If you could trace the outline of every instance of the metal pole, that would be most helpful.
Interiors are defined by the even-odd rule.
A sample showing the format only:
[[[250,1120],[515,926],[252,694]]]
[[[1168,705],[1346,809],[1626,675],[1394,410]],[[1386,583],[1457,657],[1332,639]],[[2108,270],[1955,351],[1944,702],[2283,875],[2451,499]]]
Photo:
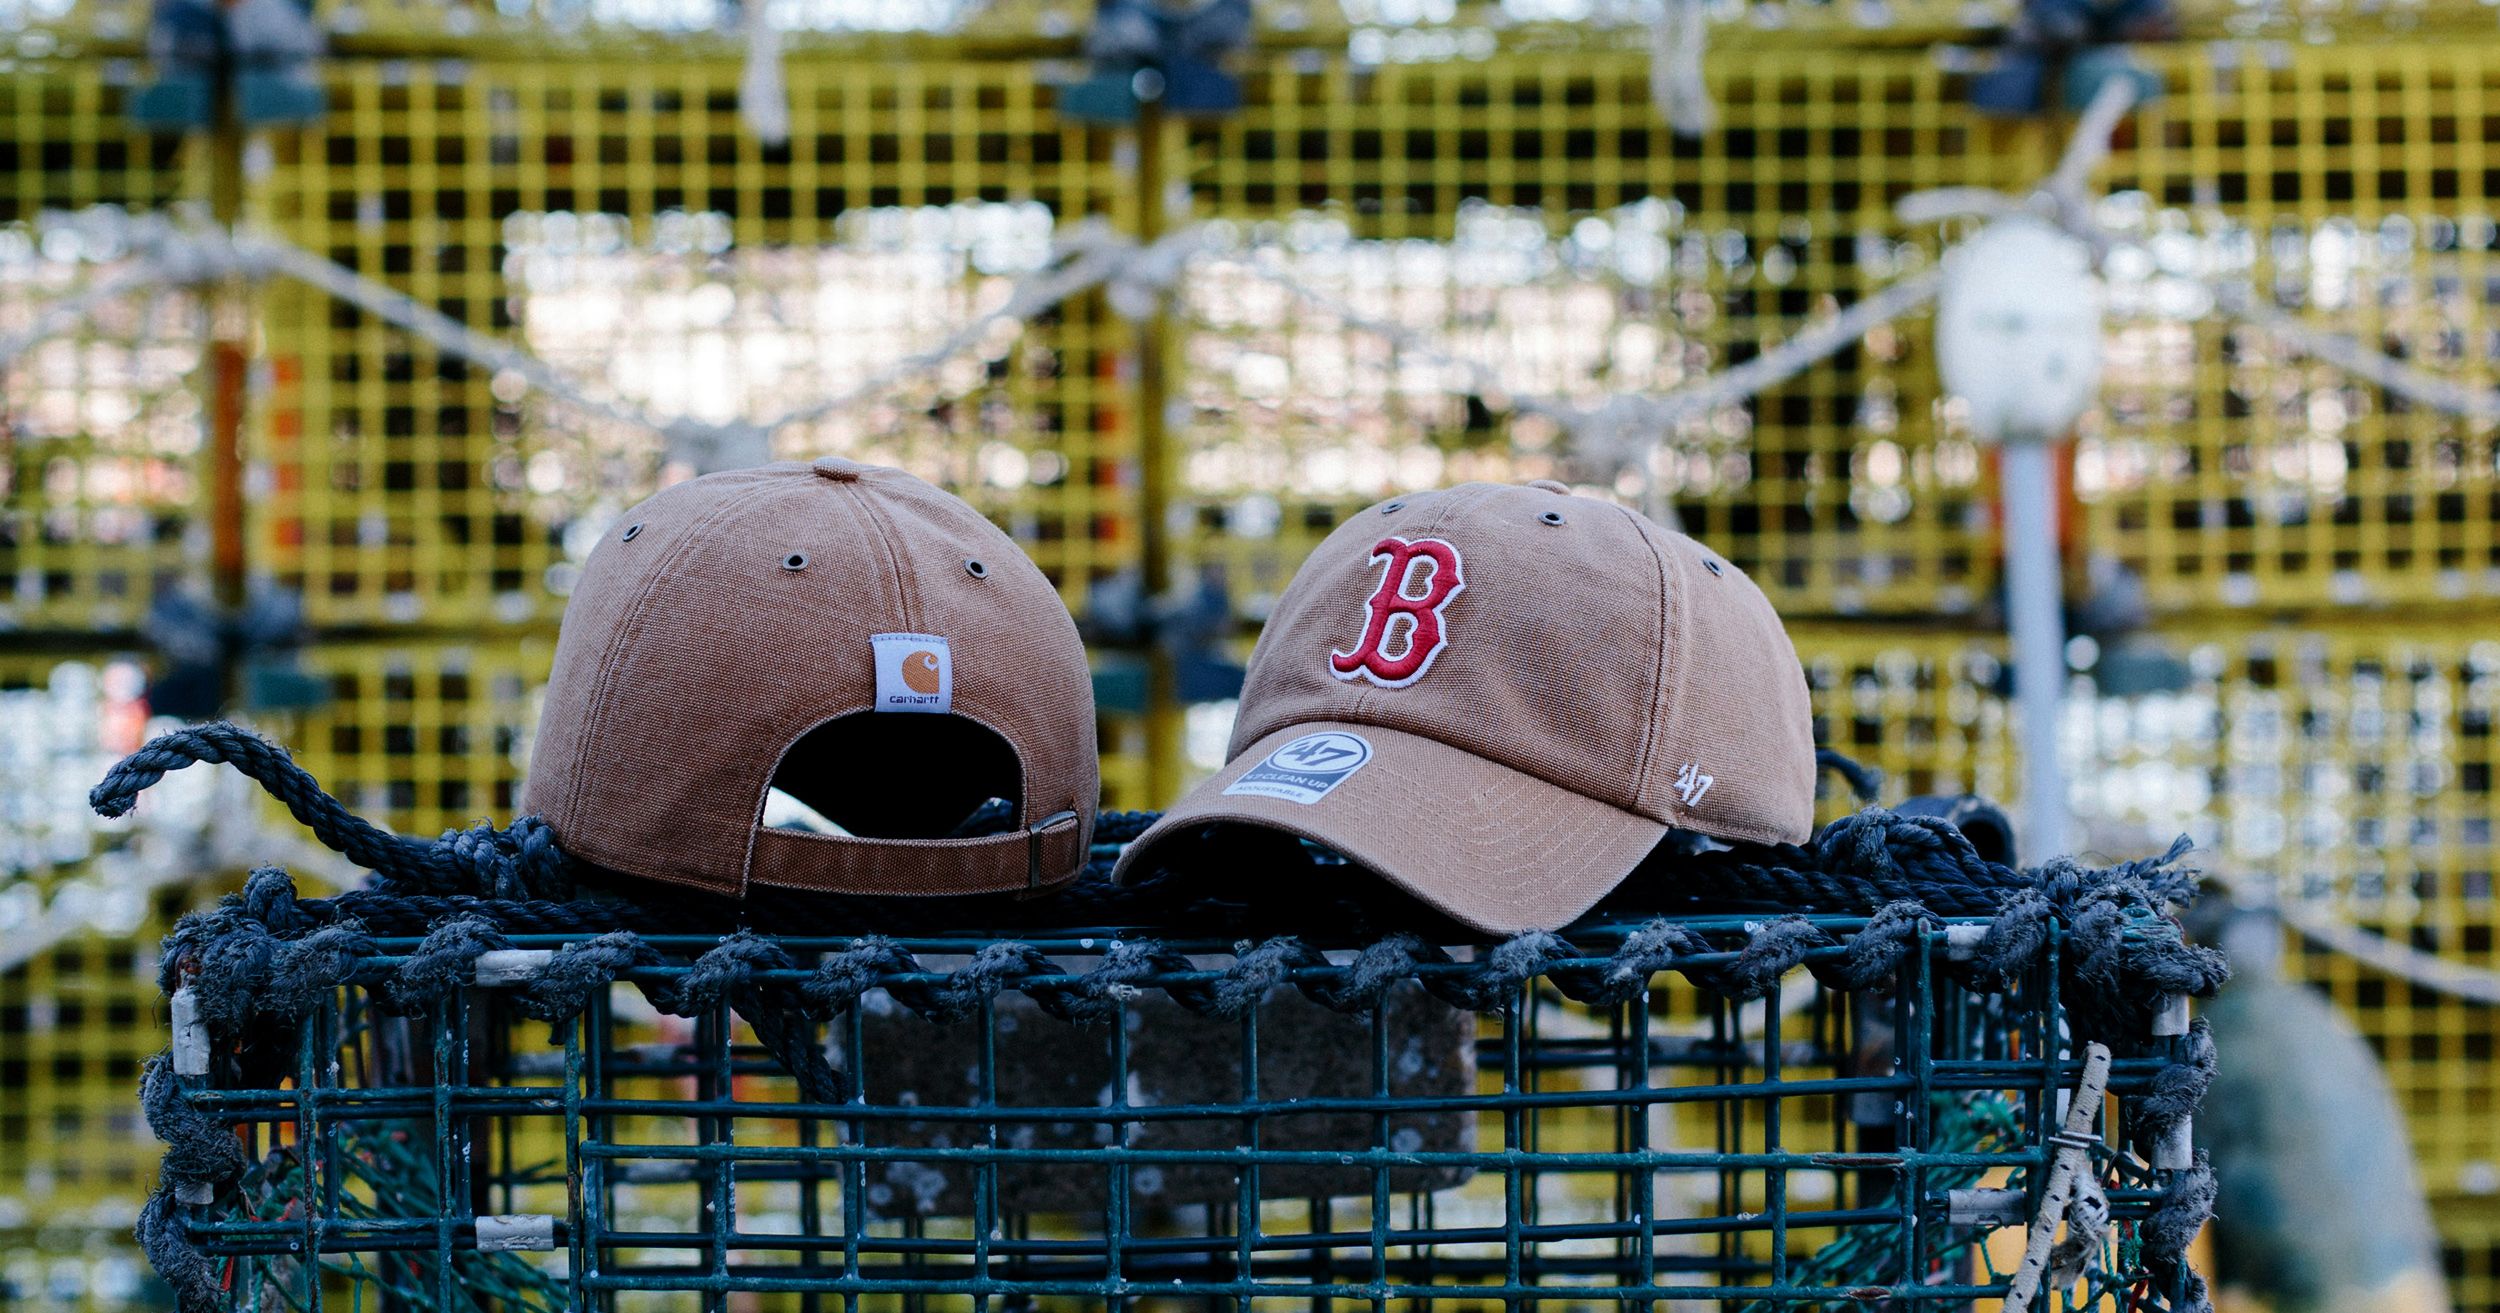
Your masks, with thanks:
[[[2059,749],[2060,708],[2066,670],[2054,444],[2016,441],[2002,448],[2000,493],[2006,549],[2006,586],[2014,668],[2018,744],[2022,761],[2022,825],[2018,840],[2024,861],[2037,862],[2067,851],[2067,796]]]
[[[1153,312],[1139,325],[1137,408],[1142,593],[1150,612],[1172,589],[1172,548],[1169,534],[1171,457],[1168,412],[1171,404],[1169,291],[1156,295]],[[1167,806],[1179,796],[1182,773],[1183,715],[1179,704],[1174,654],[1158,633],[1149,637],[1146,724],[1147,781],[1153,807]],[[1164,235],[1167,222],[1166,138],[1170,122],[1157,99],[1140,104],[1136,129],[1138,201],[1137,239],[1149,247]]]
[[[237,274],[210,283],[204,290],[209,335],[203,380],[207,433],[205,473],[213,596],[222,608],[233,609],[245,599],[246,569],[243,428],[249,348],[249,290]],[[244,131],[237,118],[231,90],[222,87],[217,91],[213,131],[193,139],[192,149],[205,149],[212,218],[230,235],[235,231],[242,214]]]

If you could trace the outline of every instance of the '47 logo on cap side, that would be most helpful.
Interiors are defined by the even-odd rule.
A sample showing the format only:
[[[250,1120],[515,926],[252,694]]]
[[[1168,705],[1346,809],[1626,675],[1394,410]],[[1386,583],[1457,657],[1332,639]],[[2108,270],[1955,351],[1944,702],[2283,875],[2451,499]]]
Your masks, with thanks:
[[[1372,549],[1371,562],[1387,562],[1387,568],[1367,601],[1363,632],[1352,650],[1330,653],[1331,672],[1340,680],[1366,679],[1384,688],[1403,688],[1421,678],[1447,643],[1442,612],[1465,587],[1461,556],[1455,545],[1437,538],[1410,540],[1393,536],[1381,539]]]
[[[1368,762],[1372,755],[1371,744],[1359,735],[1341,731],[1321,731],[1300,736],[1276,748],[1266,758],[1221,792],[1225,794],[1269,797],[1306,805],[1316,803]]]

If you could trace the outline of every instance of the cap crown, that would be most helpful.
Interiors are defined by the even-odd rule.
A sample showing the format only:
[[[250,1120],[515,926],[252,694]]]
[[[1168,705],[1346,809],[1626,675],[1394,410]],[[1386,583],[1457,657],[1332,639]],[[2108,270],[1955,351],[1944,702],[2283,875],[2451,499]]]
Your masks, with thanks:
[[[1253,654],[1228,756],[1287,726],[1324,721],[1374,725],[1425,736],[1629,812],[1726,839],[1797,843],[1811,833],[1815,771],[1810,702],[1802,670],[1779,618],[1751,579],[1695,542],[1616,505],[1561,493],[1559,485],[1468,484],[1388,501],[1353,515],[1311,553],[1278,603]]]
[[[522,804],[548,821],[568,853],[617,870],[739,894],[755,883],[863,893],[964,893],[1027,883],[1024,835],[993,841],[838,838],[760,826],[767,791],[785,752],[817,725],[875,708],[879,689],[872,635],[923,634],[948,640],[952,714],[993,729],[1014,750],[1022,773],[1021,820],[1029,828],[1056,816],[1042,883],[1071,877],[1081,867],[1099,790],[1091,683],[1081,639],[1057,592],[1008,537],[966,503],[901,471],[829,459],[716,473],[666,489],[624,514],[589,556],[565,614]],[[893,762],[833,763],[887,786]]]

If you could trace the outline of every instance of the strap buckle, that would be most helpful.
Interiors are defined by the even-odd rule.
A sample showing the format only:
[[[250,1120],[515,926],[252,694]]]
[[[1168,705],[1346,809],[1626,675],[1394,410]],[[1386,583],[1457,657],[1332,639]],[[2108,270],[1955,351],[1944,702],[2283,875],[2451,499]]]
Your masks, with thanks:
[[[1028,892],[1042,887],[1042,839],[1044,834],[1064,823],[1076,821],[1080,815],[1075,809],[1067,809],[1045,816],[1027,828],[1028,866]]]

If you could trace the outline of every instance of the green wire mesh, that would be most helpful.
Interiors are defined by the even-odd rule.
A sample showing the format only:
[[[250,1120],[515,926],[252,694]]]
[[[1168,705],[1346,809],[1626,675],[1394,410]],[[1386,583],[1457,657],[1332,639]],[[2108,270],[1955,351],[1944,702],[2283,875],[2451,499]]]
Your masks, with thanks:
[[[1647,1307],[1664,1300],[1761,1310],[1957,1307],[1999,1295],[2044,1174],[2046,1137],[2080,1066],[2059,995],[2054,935],[2031,970],[2001,990],[1975,989],[1954,965],[1976,935],[1951,923],[1926,932],[1889,987],[1844,994],[1793,971],[1764,999],[1733,1003],[1663,972],[1634,1001],[1612,1008],[1571,1003],[1542,977],[1471,1018],[1403,982],[1366,1016],[1334,1017],[1280,988],[1236,1019],[1185,1015],[1161,990],[1211,978],[1235,945],[1172,944],[1209,970],[1141,977],[1109,1025],[1053,1021],[1010,990],[950,1026],[914,1016],[881,987],[818,1030],[846,1097],[813,1105],[731,1009],[671,1018],[620,980],[555,1029],[518,1017],[499,988],[463,988],[428,1017],[386,1016],[362,985],[339,989],[302,1024],[287,1068],[253,1083],[185,1078],[192,1105],[240,1124],[255,1168],[216,1204],[184,1211],[235,1309],[588,1310],[682,1308],[1132,1308]],[[2098,1275],[2071,1298],[2147,1309],[2175,1306],[2134,1271],[2133,1235],[2166,1181],[2123,1146],[2117,1116],[2171,1061],[2174,1042],[2143,1037],[2115,1063],[2099,1164],[2117,1220]],[[985,940],[902,940],[921,969],[880,984],[932,986]],[[1112,938],[1056,932],[1027,941],[1072,980],[1099,964]],[[1601,965],[1635,926],[1603,924],[1574,931],[1570,966]],[[650,938],[671,963],[628,978],[663,985],[716,940]],[[757,974],[785,984],[852,940],[779,940],[801,969]],[[1425,1071],[1417,1054],[1452,1033],[1463,1062]],[[1336,1064],[1315,1084],[1285,1056],[1299,1051]],[[377,979],[417,945],[378,940]],[[1866,923],[1817,917],[1842,947]],[[1692,919],[1706,933],[1744,932],[1742,920]],[[1972,1217],[1979,1186],[2013,1189]],[[514,937],[522,950],[560,947],[551,935]]]

